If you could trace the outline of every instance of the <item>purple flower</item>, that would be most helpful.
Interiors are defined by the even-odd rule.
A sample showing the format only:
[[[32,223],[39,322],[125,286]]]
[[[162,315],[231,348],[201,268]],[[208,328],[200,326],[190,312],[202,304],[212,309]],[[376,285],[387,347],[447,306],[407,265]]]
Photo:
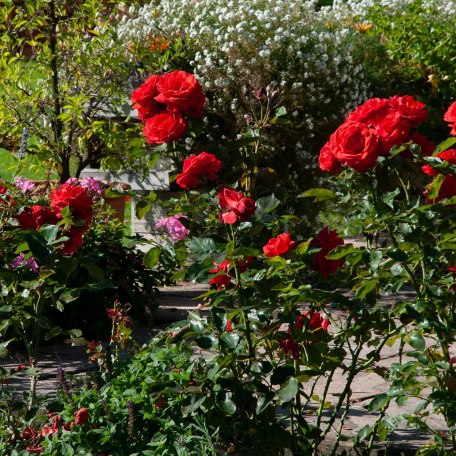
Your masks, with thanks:
[[[36,273],[38,273],[38,265],[35,260],[33,256],[29,257],[30,258],[25,259],[25,255],[24,253],[20,253],[10,264],[11,268],[15,269],[19,267],[25,266],[29,269]]]
[[[102,182],[100,182],[97,178],[89,177],[84,177],[81,181],[81,187],[82,187],[97,194],[101,194],[103,191],[103,187]]]
[[[188,218],[182,214],[178,214],[165,218],[160,218],[156,224],[156,228],[165,228],[167,232],[172,238],[173,242],[186,239],[187,236],[190,230],[183,225],[180,220],[182,218]]]
[[[18,156],[21,161],[25,156],[25,154],[27,146],[27,142],[29,131],[27,128],[25,128],[22,133],[21,142],[20,147],[18,151]]]
[[[70,178],[64,183],[71,185],[76,185],[78,183],[78,179],[76,178]]]
[[[29,193],[34,189],[35,185],[33,182],[25,178],[18,176],[14,177],[16,187],[20,189],[23,193]]]

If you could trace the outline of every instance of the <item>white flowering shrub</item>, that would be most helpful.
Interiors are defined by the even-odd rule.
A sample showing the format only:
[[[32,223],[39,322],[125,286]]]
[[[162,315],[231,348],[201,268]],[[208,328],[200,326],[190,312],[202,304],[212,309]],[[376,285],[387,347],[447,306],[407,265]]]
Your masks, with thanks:
[[[352,33],[348,28],[335,27],[318,13],[315,1],[291,0],[223,0],[217,2],[206,0],[185,1],[179,0],[163,0],[143,6],[136,11],[132,8],[118,31],[125,43],[138,42],[155,35],[185,36],[188,69],[197,75],[208,97],[208,110],[222,118],[218,123],[224,134],[232,133],[245,122],[245,115],[249,113],[248,102],[242,94],[242,87],[247,87],[250,93],[272,82],[280,88],[282,101],[296,134],[289,136],[293,143],[308,151],[312,149],[312,141],[321,145],[315,135],[323,130],[329,130],[333,124],[367,97],[367,89],[360,65],[353,64]]]

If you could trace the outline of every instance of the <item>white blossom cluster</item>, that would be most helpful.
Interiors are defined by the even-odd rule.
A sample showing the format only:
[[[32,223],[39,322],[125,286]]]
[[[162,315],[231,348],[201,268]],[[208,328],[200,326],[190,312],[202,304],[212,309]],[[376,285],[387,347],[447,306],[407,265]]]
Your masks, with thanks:
[[[123,21],[118,31],[125,43],[160,34],[185,36],[188,47],[187,53],[190,65],[206,92],[211,94],[208,108],[216,112],[224,112],[228,110],[241,117],[245,109],[241,88],[245,85],[252,91],[275,81],[280,89],[283,102],[293,123],[311,137],[324,125],[341,117],[367,98],[367,88],[360,65],[354,64],[352,54],[352,31],[348,27],[334,27],[328,24],[327,12],[321,13],[316,7],[316,1],[294,0],[195,0],[191,1],[175,0],[162,0],[157,4],[148,4],[137,10],[131,9],[128,18]]]
[[[353,17],[363,20],[367,18],[370,10],[374,7],[380,8],[386,14],[393,16],[403,14],[407,6],[414,4],[417,0],[334,0],[332,7],[326,7],[321,10],[321,14],[325,16],[327,20],[331,20],[335,21],[342,20]],[[424,12],[429,9],[436,10],[439,17],[434,19],[444,21],[456,19],[456,2],[449,0],[422,0],[421,4],[421,8]]]

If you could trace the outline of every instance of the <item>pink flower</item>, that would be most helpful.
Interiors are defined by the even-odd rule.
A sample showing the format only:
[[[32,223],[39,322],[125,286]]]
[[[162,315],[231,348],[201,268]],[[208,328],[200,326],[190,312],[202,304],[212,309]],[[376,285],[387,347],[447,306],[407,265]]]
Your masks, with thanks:
[[[36,261],[33,256],[29,257],[30,258],[25,259],[25,253],[21,253],[10,263],[10,267],[14,269],[24,266],[36,273],[38,273],[39,270]]]
[[[101,194],[103,191],[103,186],[99,179],[87,176],[82,179],[80,184],[82,188],[84,188],[87,190],[97,194]]]
[[[70,178],[64,183],[67,184],[72,185],[76,185],[78,183],[78,179],[76,178]]]
[[[156,224],[156,228],[164,228],[171,237],[174,242],[181,240],[185,240],[190,230],[185,227],[180,220],[180,219],[184,218],[188,218],[182,214],[178,214],[165,218],[160,218]]]
[[[31,181],[27,179],[22,177],[17,176],[14,178],[16,187],[20,189],[23,193],[29,193],[35,188],[35,184]]]

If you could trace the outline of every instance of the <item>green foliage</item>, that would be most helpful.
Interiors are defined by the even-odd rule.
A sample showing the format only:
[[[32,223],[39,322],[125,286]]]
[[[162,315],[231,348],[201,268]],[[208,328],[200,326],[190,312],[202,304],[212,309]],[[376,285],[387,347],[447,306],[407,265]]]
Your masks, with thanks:
[[[128,83],[133,73],[134,65],[126,64],[124,57],[124,45],[119,41],[111,13],[118,3],[110,1],[102,3],[92,1],[73,4],[51,0],[27,1],[18,5],[11,1],[3,2],[0,8],[0,32],[2,36],[0,48],[0,145],[14,153],[19,149],[22,134],[26,129],[29,135],[21,149],[39,160],[41,171],[49,175],[57,172],[62,183],[72,176],[78,176],[84,167],[101,163],[113,168],[136,166],[148,168],[151,157],[146,155],[135,125],[124,121],[131,91]]]
[[[372,28],[361,36],[356,51],[360,53],[361,61],[368,75],[374,96],[389,96],[393,94],[410,94],[424,102],[434,115],[426,130],[427,135],[438,141],[447,131],[441,119],[442,110],[449,106],[456,96],[456,61],[448,56],[456,55],[456,17],[450,15],[446,16],[437,3],[415,0],[406,4],[399,13],[395,5],[385,6],[373,6],[365,16],[365,21],[372,24]]]

